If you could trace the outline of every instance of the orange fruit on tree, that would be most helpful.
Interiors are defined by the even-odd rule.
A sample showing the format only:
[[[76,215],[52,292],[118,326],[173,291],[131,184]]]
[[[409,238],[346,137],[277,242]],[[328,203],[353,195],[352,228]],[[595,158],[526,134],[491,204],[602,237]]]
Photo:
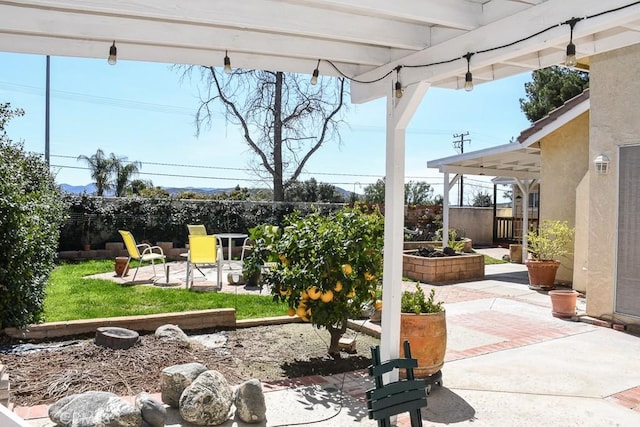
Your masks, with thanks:
[[[381,300],[376,300],[374,304],[374,307],[376,311],[380,311],[382,308],[382,304],[383,304]]]
[[[367,272],[364,273],[364,277],[366,281],[371,281],[375,280],[375,275],[374,275],[367,271]]]
[[[350,264],[344,264],[340,267],[342,267],[342,270],[345,275],[348,276],[352,274],[353,270]]]
[[[287,289],[283,288],[282,287],[279,291],[280,295],[282,296],[286,296],[287,294]]]
[[[306,300],[310,297],[309,296],[306,290],[302,290],[301,293],[301,298],[302,300]]]
[[[306,315],[307,310],[305,306],[299,306],[297,310],[296,309],[296,314],[300,317],[305,317]]]
[[[287,311],[287,315],[290,316],[294,316],[296,314],[296,310],[292,307],[289,307]]]
[[[339,292],[343,289],[343,285],[342,285],[341,281],[337,281],[335,286],[334,289],[335,292]]]
[[[331,290],[327,290],[321,294],[320,298],[322,302],[327,303],[331,302],[333,299],[333,293]]]
[[[322,293],[321,292],[316,286],[313,286],[309,288],[307,292],[310,299],[315,300],[319,299],[320,298]]]
[[[346,295],[347,298],[354,298],[356,294],[354,289],[352,288]]]

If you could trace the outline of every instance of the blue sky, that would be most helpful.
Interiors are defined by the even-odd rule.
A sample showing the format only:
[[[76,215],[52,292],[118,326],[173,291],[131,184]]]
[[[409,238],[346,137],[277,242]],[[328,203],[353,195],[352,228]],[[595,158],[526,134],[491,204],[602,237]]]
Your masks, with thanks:
[[[141,178],[153,180],[154,185],[177,187],[207,187],[230,188],[237,184],[248,187],[261,186],[247,171],[251,155],[235,127],[226,124],[221,116],[211,127],[196,138],[194,120],[199,98],[196,82],[180,81],[180,74],[168,64],[121,61],[112,67],[105,60],[51,57],[50,145],[51,163],[58,183],[83,185],[91,182],[89,171],[76,159],[79,154],[90,156],[98,149],[142,162]],[[465,145],[465,153],[506,143],[530,125],[519,108],[519,99],[525,96],[524,83],[530,80],[530,72],[506,79],[478,85],[470,92],[431,88],[427,93],[407,130],[406,147],[406,180],[426,181],[434,186],[436,194],[442,194],[442,177],[436,170],[426,168],[426,161],[457,154],[452,143],[454,134],[469,132],[470,144]],[[347,116],[348,127],[342,128],[342,145],[327,142],[309,161],[302,179],[314,177],[319,181],[332,183],[351,191],[361,192],[363,186],[385,175],[385,99],[352,106]],[[26,150],[44,153],[45,77],[45,56],[0,53],[0,102],[7,102],[26,111],[26,115],[11,122],[7,129],[10,139],[24,142]],[[478,190],[491,191],[484,177],[467,177],[464,185],[476,185]],[[188,175],[183,177],[166,175]],[[186,165],[199,167],[171,166]]]

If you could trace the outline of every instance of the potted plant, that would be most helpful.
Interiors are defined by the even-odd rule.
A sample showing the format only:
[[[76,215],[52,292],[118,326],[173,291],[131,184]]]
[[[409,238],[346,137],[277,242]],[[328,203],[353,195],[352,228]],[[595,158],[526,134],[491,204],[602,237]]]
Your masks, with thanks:
[[[281,232],[278,226],[263,224],[249,229],[249,238],[252,243],[252,249],[248,256],[243,259],[243,269],[242,273],[243,279],[247,286],[260,286],[260,279],[263,268],[265,264],[277,262],[278,258],[277,254],[274,249],[275,242],[280,238]]]
[[[434,302],[435,290],[431,290],[427,298],[419,283],[416,283],[416,292],[404,291],[401,297],[400,357],[405,357],[402,343],[407,339],[411,347],[412,357],[418,360],[418,366],[414,371],[414,375],[418,378],[424,378],[438,373],[443,365],[445,356],[447,339],[446,322],[446,314],[441,302]]]
[[[566,221],[550,220],[544,220],[541,224],[537,232],[531,230],[527,235],[527,249],[532,258],[526,261],[529,278],[529,288],[536,290],[550,290],[554,288],[556,273],[560,265],[559,258],[569,253],[569,244],[573,241],[574,229],[570,227]]]

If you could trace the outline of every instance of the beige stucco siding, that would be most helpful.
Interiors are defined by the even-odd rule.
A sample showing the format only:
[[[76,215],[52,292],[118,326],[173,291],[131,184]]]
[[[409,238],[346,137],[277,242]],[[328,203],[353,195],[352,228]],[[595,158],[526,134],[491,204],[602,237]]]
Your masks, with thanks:
[[[599,55],[591,57],[590,91],[591,100],[590,141],[589,158],[593,159],[600,154],[605,154],[611,159],[610,172],[606,175],[595,175],[593,163],[589,162],[591,170],[589,184],[590,201],[589,206],[589,221],[587,291],[587,313],[592,316],[612,318],[614,311],[614,286],[616,239],[618,152],[618,146],[640,143],[640,121],[638,117],[640,102],[640,44]],[[621,316],[622,320],[638,323],[638,319],[625,319]]]
[[[589,113],[585,112],[540,141],[541,151],[541,173],[542,179],[540,197],[540,219],[567,221],[571,227],[575,227],[576,200],[576,189],[588,171],[589,121]],[[562,264],[556,276],[557,281],[564,282],[573,282],[573,255],[569,255],[561,260]]]

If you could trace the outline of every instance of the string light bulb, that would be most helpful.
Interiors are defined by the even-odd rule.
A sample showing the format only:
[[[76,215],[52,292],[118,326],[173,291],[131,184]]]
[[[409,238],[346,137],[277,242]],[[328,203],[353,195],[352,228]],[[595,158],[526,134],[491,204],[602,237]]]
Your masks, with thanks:
[[[573,67],[577,64],[576,53],[576,47],[572,40],[573,36],[573,31],[576,24],[579,20],[578,18],[573,18],[567,22],[570,26],[570,39],[569,43],[566,48],[566,52],[565,65],[568,67]]]
[[[114,66],[117,62],[117,49],[115,44],[115,40],[114,40],[112,45],[109,50],[108,63],[109,64]]]
[[[474,86],[473,83],[473,79],[472,74],[470,71],[470,60],[473,55],[473,53],[469,52],[468,53],[464,55],[464,57],[467,61],[467,71],[465,75],[465,84],[464,88],[466,92],[472,91]]]
[[[230,59],[228,55],[228,51],[225,50],[224,65],[224,72],[227,74],[231,74],[232,72],[231,64]]]
[[[395,97],[400,99],[403,95],[402,87],[401,83],[399,79],[399,74],[401,67],[402,66],[397,66],[396,69],[397,76],[395,84]]]
[[[316,67],[313,71],[312,76],[310,80],[310,84],[312,85],[316,85],[318,81],[319,71],[320,60],[319,59]]]

